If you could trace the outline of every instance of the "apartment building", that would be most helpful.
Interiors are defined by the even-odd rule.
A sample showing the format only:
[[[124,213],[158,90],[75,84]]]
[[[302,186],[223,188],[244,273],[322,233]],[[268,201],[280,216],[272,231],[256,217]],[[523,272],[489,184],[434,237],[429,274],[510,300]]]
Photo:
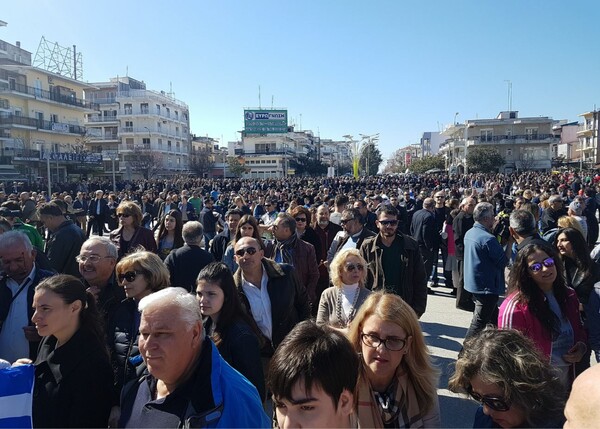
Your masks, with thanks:
[[[128,77],[116,77],[107,82],[93,83],[94,88],[86,92],[86,98],[100,106],[98,112],[87,115],[85,124],[88,131],[88,144],[93,151],[103,153],[107,159],[117,159],[118,176],[127,179],[139,178],[144,174],[137,170],[140,154],[150,157],[156,165],[154,172],[160,176],[168,176],[188,171],[191,143],[189,125],[189,109],[187,104],[162,91],[147,90],[145,82]],[[106,161],[105,173],[109,174],[113,163]]]
[[[470,148],[475,147],[492,147],[498,150],[506,162],[500,168],[500,172],[507,173],[526,170],[546,170],[551,168],[552,158],[552,149],[560,141],[553,133],[553,119],[548,117],[528,117],[520,118],[517,111],[502,111],[496,118],[467,120],[464,124],[455,124],[446,128],[443,133],[448,138],[441,150],[448,161],[448,167],[451,173],[468,172],[466,157]]]
[[[583,118],[583,122],[577,134],[580,144],[579,151],[580,149],[583,164],[588,166],[600,163],[600,151],[598,138],[599,118],[599,111],[595,110],[578,115]]]
[[[3,167],[0,177],[11,171],[21,179],[34,180],[38,177],[49,178],[53,182],[67,181],[70,177],[98,164],[101,155],[88,152],[84,146],[86,130],[84,124],[85,116],[97,112],[98,106],[85,99],[84,91],[94,89],[92,85],[31,66],[31,54],[16,45],[11,45],[4,42],[0,45],[0,53],[5,52],[4,57],[0,56],[0,163]]]

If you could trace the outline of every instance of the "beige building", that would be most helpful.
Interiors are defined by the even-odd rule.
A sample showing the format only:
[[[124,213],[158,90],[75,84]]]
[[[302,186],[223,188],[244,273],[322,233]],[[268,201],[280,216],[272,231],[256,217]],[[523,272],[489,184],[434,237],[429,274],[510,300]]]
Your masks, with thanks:
[[[84,99],[84,91],[95,87],[88,84],[40,69],[27,64],[20,64],[0,59],[0,147],[1,163],[4,167],[3,171],[12,170],[24,179],[33,180],[37,177],[47,178],[49,169],[52,182],[61,182],[70,180],[75,176],[98,164],[101,156],[97,153],[91,153],[85,145],[86,130],[84,126],[85,115],[97,112],[99,106]]]
[[[107,82],[95,83],[86,93],[86,98],[100,106],[98,112],[88,115],[85,124],[89,134],[88,145],[95,151],[102,152],[106,158],[117,158],[117,174],[126,179],[138,178],[142,176],[142,172],[138,171],[140,154],[151,156],[153,162],[152,175],[167,176],[180,173],[188,172],[191,142],[189,126],[189,108],[185,103],[162,91],[147,90],[144,82],[128,77],[116,77]],[[105,173],[110,174],[112,167],[112,161],[105,161]]]
[[[447,127],[443,133],[448,139],[440,150],[447,157],[449,172],[454,173],[467,172],[466,157],[470,148],[477,147],[492,147],[498,150],[500,154],[505,160],[505,164],[500,167],[500,172],[507,173],[526,170],[546,170],[551,168],[553,148],[560,140],[554,136],[552,127],[554,123],[553,119],[548,117],[535,117],[519,118],[517,111],[503,111],[495,119],[480,119],[468,120],[463,124],[457,124]]]
[[[599,111],[595,110],[578,115],[583,118],[583,123],[580,127],[580,129],[577,134],[579,141],[579,147],[578,149],[582,156],[582,163],[588,166],[600,163],[600,149],[598,145]]]

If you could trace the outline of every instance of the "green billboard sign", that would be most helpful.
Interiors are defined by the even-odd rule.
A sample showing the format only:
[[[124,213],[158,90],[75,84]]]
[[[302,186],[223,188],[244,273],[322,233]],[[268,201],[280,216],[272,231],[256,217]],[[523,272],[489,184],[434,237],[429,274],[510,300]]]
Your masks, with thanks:
[[[288,129],[287,120],[287,110],[244,110],[245,128],[245,134],[263,134],[286,133]]]

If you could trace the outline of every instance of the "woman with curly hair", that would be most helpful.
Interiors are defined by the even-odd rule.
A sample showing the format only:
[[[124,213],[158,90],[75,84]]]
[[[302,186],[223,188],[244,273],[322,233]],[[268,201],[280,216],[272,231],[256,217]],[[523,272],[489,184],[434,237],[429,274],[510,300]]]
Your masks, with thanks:
[[[567,394],[565,388],[550,365],[530,339],[515,330],[499,330],[492,328],[487,328],[466,340],[456,362],[455,371],[449,381],[449,389],[454,392],[468,393],[481,405],[476,413],[473,427],[500,427],[504,428],[521,427],[555,428],[562,427],[564,421],[563,412]]]
[[[183,224],[181,212],[172,208],[163,218],[159,228],[156,240],[158,256],[163,260],[166,258],[171,251],[181,247],[185,244],[182,235]]]
[[[587,350],[587,340],[579,312],[579,302],[574,290],[566,286],[562,262],[556,250],[544,244],[531,244],[520,250],[510,273],[508,295],[500,307],[498,319],[499,328],[517,329],[532,339],[541,352],[549,359],[551,365],[559,369],[560,377],[565,386],[570,386],[574,377],[574,364],[580,361]]]
[[[437,373],[432,364],[416,314],[408,304],[397,295],[378,292],[370,295],[360,308],[350,327],[348,336],[355,350],[361,357],[361,367],[357,389],[358,393],[357,412],[359,427],[373,428],[394,427],[428,428],[440,426],[439,403],[436,389]]]

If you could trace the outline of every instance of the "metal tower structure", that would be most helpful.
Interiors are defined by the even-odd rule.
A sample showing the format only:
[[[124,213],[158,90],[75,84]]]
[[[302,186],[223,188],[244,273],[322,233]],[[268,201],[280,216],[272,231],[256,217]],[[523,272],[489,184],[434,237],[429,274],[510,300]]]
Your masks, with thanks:
[[[33,66],[46,70],[50,72],[77,80],[81,80],[83,76],[83,65],[82,54],[77,52],[76,45],[69,47],[62,47],[56,42],[47,41],[43,35],[33,60]]]

